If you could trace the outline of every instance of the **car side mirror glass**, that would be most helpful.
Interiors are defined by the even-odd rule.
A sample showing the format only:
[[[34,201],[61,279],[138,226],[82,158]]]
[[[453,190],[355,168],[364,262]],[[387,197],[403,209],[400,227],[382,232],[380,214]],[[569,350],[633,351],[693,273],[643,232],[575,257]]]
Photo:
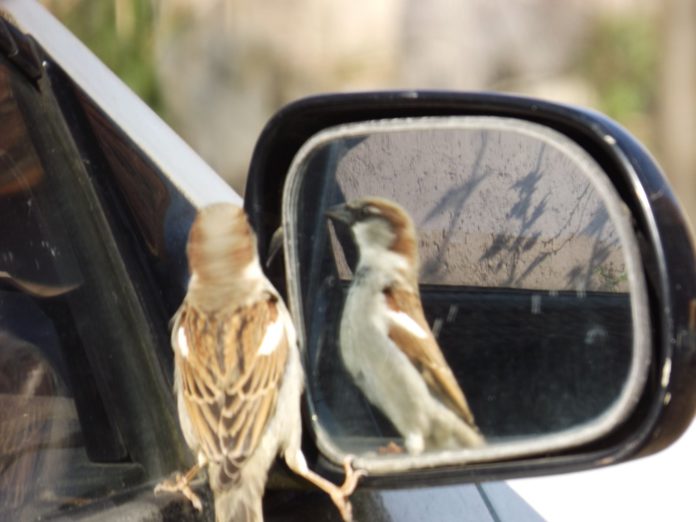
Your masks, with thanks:
[[[373,120],[330,127],[314,135],[297,152],[287,174],[282,199],[288,297],[293,310],[306,363],[308,404],[318,447],[326,458],[339,465],[347,454],[356,454],[356,466],[378,475],[403,470],[496,461],[565,450],[597,440],[624,422],[639,401],[648,375],[651,329],[643,266],[630,214],[602,166],[585,150],[560,132],[533,122],[494,116],[454,116]],[[394,213],[402,211],[413,224],[414,245],[395,245]],[[350,218],[336,219],[336,208],[353,213]]]

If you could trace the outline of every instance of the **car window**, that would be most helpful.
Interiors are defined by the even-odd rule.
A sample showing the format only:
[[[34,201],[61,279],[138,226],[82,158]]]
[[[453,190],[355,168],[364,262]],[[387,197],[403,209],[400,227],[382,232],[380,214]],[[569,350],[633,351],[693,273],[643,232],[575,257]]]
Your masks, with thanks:
[[[177,433],[166,375],[155,352],[159,348],[146,318],[97,198],[50,94],[26,81],[14,67],[2,59],[0,69],[0,520],[33,520],[45,515],[69,510],[119,490],[145,482],[175,467],[181,454],[173,440]]]

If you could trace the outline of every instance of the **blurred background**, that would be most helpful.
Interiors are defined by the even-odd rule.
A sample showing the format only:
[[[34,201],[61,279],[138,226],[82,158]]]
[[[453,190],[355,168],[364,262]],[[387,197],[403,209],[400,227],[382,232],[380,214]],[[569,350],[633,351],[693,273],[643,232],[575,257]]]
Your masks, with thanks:
[[[180,134],[206,161],[240,193],[244,191],[245,178],[254,143],[266,121],[283,105],[302,96],[325,92],[401,88],[424,88],[466,90],[490,90],[525,94],[598,109],[620,122],[646,144],[665,170],[692,223],[696,223],[696,0],[428,0],[154,0],[43,0],[44,4]]]

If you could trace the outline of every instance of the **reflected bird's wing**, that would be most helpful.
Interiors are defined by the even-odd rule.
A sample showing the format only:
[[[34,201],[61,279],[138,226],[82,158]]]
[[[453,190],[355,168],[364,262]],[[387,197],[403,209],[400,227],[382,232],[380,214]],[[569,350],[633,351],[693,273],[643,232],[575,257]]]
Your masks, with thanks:
[[[433,394],[468,423],[475,427],[475,421],[465,397],[442,353],[425,319],[420,297],[411,291],[393,286],[382,290],[389,310],[389,337],[409,359],[414,366],[419,371]]]

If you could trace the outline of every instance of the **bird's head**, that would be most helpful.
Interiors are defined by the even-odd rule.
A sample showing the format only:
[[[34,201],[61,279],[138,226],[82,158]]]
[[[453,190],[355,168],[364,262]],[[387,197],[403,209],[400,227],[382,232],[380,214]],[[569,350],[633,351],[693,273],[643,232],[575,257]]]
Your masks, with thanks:
[[[331,207],[325,214],[331,219],[349,226],[356,244],[360,252],[361,261],[369,257],[371,261],[377,262],[380,256],[391,253],[405,260],[412,270],[416,270],[418,263],[418,253],[415,229],[412,220],[406,211],[396,203],[386,199],[375,197],[366,197]]]
[[[243,209],[230,203],[217,203],[204,208],[198,212],[190,231],[187,246],[187,253],[192,280],[197,284],[208,286],[233,282],[240,283],[246,278],[256,279],[260,272],[256,244],[256,238]]]

